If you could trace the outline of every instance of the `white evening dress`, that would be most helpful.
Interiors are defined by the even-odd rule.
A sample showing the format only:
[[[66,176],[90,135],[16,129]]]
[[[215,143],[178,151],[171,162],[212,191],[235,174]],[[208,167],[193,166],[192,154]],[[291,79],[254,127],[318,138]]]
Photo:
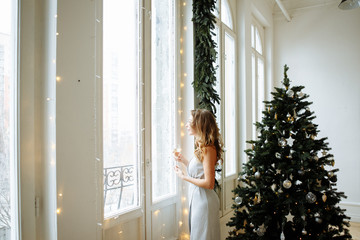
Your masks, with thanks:
[[[219,199],[216,193],[213,189],[208,189],[202,188],[190,183],[189,186],[189,218],[190,240],[220,240],[219,208],[220,204]],[[203,164],[194,156],[189,163],[187,168],[187,172],[190,177],[202,179],[204,178],[204,171]]]

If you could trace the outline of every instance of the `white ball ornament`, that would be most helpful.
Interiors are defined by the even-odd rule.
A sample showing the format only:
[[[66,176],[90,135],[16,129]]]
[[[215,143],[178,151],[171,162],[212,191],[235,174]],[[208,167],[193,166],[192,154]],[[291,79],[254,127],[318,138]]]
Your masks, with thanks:
[[[242,198],[240,197],[236,197],[235,199],[235,203],[238,205],[240,205],[242,202]]]
[[[259,171],[258,171],[254,174],[256,179],[259,179],[261,175]]]
[[[316,202],[316,198],[317,199],[315,194],[311,192],[308,192],[306,196],[306,200],[308,203],[312,203]]]
[[[283,186],[284,188],[289,189],[292,185],[291,181],[287,179],[287,181],[286,179],[283,183]]]
[[[322,219],[318,217],[316,217],[315,219],[315,223],[316,222],[320,224],[322,223]]]

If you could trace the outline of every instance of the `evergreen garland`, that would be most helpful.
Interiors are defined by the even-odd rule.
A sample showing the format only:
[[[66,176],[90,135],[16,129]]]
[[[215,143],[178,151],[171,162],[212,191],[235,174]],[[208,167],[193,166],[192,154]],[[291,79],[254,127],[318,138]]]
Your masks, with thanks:
[[[211,31],[215,28],[215,15],[211,12],[215,10],[215,0],[193,0],[193,16],[192,20],[194,24],[194,46],[195,50],[194,52],[195,56],[194,80],[192,84],[199,102],[197,107],[209,110],[215,115],[216,111],[215,103],[220,103],[220,97],[214,87],[216,82],[216,67],[215,65],[217,52],[215,51],[216,43],[211,36],[215,34]]]

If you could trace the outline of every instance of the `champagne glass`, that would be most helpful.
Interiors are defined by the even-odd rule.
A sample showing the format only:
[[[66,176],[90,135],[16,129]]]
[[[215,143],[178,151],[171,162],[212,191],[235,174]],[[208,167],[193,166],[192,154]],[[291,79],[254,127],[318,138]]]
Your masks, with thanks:
[[[176,158],[180,156],[181,152],[181,150],[182,150],[180,145],[178,144],[177,144],[173,151],[173,153],[175,157]],[[177,161],[175,159],[175,165],[177,165]]]

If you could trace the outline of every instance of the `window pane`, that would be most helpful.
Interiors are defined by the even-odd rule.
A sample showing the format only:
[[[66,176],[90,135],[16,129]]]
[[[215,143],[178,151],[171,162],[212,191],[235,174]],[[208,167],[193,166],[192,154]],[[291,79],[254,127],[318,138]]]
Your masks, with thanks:
[[[104,216],[108,217],[133,208],[139,206],[139,154],[138,150],[139,136],[139,103],[138,84],[139,80],[138,71],[139,67],[138,50],[138,1],[131,1],[103,0],[103,14],[104,18],[103,31],[103,143],[104,165]]]
[[[18,239],[18,228],[17,223],[18,219],[17,208],[18,208],[17,195],[18,190],[17,185],[17,178],[16,135],[16,84],[17,80],[16,71],[16,34],[17,30],[16,15],[16,1],[8,0],[4,0],[0,2],[0,239],[8,240],[13,239]]]
[[[216,1],[215,3],[215,7],[214,11],[211,12],[214,14],[218,19],[219,17],[219,1]]]
[[[264,86],[265,82],[264,73],[264,60],[260,58],[258,58],[258,65],[257,69],[258,73],[258,81],[257,85],[258,93],[258,105],[257,109],[258,109],[257,121],[261,121],[262,117],[262,111],[264,110],[264,106],[263,101],[265,100],[264,96],[265,94],[265,90]]]
[[[175,44],[174,5],[174,1],[164,0],[154,0],[152,3],[152,61],[151,105],[152,113],[151,119],[152,151],[152,198],[155,201],[176,193],[176,182],[175,175],[173,168],[172,150],[174,149],[175,129]]]
[[[225,33],[225,97],[225,135],[225,146],[226,150],[225,157],[225,177],[236,173],[236,161],[235,157],[236,141],[236,130],[235,99],[236,94],[235,73],[235,42],[233,37]]]
[[[256,58],[254,52],[252,55],[252,121],[255,122],[257,118],[256,116],[257,112],[257,100],[256,102],[257,97],[257,93],[256,88],[257,90],[257,84],[256,67]],[[257,135],[256,132],[256,128],[253,124],[252,126],[252,138],[255,139],[256,139]]]
[[[222,22],[228,26],[228,27],[232,29],[233,27],[231,15],[231,13],[228,1],[226,0],[221,0],[221,18]]]
[[[258,28],[256,28],[256,37],[255,35],[256,39],[255,42],[256,46],[257,47],[255,47],[257,51],[261,54],[262,54],[262,43],[260,34],[258,30]]]
[[[255,48],[255,28],[253,24],[251,26],[251,47]]]

